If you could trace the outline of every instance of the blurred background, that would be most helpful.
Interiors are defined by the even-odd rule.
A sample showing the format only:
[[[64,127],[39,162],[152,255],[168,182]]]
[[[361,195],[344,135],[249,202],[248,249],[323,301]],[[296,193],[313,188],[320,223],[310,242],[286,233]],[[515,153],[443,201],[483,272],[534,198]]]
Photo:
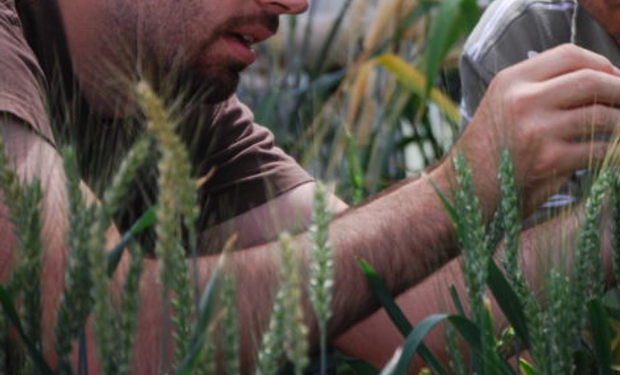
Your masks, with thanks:
[[[336,183],[337,193],[353,204],[440,159],[458,134],[458,102],[460,98],[458,67],[460,47],[478,19],[482,5],[473,0],[313,0],[307,14],[282,19],[280,31],[270,42],[260,46],[260,59],[244,77],[239,90],[240,97],[254,109],[257,122],[269,127],[275,134],[279,145],[296,158],[318,178]]]

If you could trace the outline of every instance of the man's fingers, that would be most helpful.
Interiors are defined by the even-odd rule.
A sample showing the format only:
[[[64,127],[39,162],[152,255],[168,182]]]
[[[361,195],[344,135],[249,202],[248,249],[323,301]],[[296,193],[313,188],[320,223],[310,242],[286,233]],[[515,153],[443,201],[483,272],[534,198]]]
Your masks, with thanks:
[[[566,141],[571,141],[577,138],[589,137],[595,135],[608,135],[620,130],[620,109],[618,108],[600,104],[596,104],[563,111],[558,113],[557,122],[552,123],[550,131],[555,135]]]
[[[587,169],[595,166],[601,163],[606,157],[609,147],[609,143],[602,141],[591,141],[593,142],[568,143],[561,145],[557,152],[557,167],[556,171],[558,175],[562,175],[573,172],[580,169]]]
[[[591,69],[611,74],[620,75],[608,59],[600,55],[571,44],[565,44],[544,52],[526,61],[514,66],[515,74],[533,81],[542,81],[556,77],[567,73],[584,69]]]
[[[551,104],[561,109],[567,108],[571,108],[594,103],[613,105],[620,105],[620,77],[592,69],[581,69],[554,78],[543,83],[544,87],[543,92],[545,97],[549,99]]]

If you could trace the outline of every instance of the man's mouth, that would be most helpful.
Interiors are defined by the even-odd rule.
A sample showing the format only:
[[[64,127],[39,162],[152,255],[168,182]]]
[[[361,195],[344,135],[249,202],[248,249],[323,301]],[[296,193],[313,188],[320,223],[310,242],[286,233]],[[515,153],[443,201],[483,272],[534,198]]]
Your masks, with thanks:
[[[232,33],[231,35],[243,44],[244,44],[249,48],[251,48],[252,44],[254,44],[256,39],[253,37],[249,35],[239,34]]]
[[[256,54],[252,47],[255,41],[255,39],[250,36],[242,34],[234,33],[230,33],[225,36],[224,39],[228,48],[228,52],[234,57],[247,65],[250,65],[254,63],[256,59]]]
[[[267,39],[273,35],[273,31],[266,27],[260,24],[247,24],[230,29],[228,32],[224,34],[224,38],[227,43],[229,53],[239,60],[248,65],[251,65],[256,59],[256,54],[252,47],[254,44],[259,43]]]

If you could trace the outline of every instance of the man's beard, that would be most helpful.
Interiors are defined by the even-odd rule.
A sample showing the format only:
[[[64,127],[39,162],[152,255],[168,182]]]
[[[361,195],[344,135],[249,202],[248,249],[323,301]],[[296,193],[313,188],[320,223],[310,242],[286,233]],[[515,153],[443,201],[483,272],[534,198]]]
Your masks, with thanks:
[[[247,24],[255,23],[260,24],[275,34],[279,26],[279,19],[275,15],[265,12],[254,16],[239,16],[232,18],[213,32],[212,37],[203,44],[195,56],[190,57],[185,70],[185,77],[192,92],[202,97],[204,103],[213,104],[221,102],[229,98],[236,90],[239,83],[241,73],[248,65],[233,58],[227,58],[223,61],[216,61],[214,65],[205,64],[204,57],[209,55],[208,51],[212,50],[215,43],[219,39],[235,28]]]
[[[215,104],[225,101],[235,93],[240,80],[240,74],[247,66],[242,62],[232,59],[217,65],[202,65],[194,61],[184,62],[179,59],[177,63],[166,66],[162,63],[155,73],[151,71],[148,80],[152,82],[157,92],[169,101],[176,102],[181,101],[187,103]]]
[[[187,67],[180,83],[182,86],[185,82],[188,91],[193,97],[200,98],[203,103],[210,104],[215,104],[224,101],[234,94],[239,84],[241,72],[247,67],[244,63],[232,60],[221,66],[210,66],[206,67],[194,66]]]
[[[203,43],[197,50],[189,54],[185,51],[178,51],[175,57],[163,62],[161,56],[170,55],[161,51],[157,52],[147,47],[145,56],[151,58],[143,59],[145,67],[151,67],[141,70],[147,72],[157,91],[171,99],[176,98],[183,98],[206,104],[216,104],[226,100],[235,93],[240,80],[240,73],[247,68],[247,64],[232,57],[220,56],[215,52],[215,44],[232,29],[247,23],[260,23],[274,33],[277,31],[279,22],[278,17],[265,12],[255,16],[238,16],[231,19],[213,32],[210,38]],[[154,65],[153,61],[160,61]]]

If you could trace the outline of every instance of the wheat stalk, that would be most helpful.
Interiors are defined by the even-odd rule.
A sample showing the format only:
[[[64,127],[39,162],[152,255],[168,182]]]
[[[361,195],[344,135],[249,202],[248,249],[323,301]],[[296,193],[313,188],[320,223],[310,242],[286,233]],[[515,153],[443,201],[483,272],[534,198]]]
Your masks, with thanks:
[[[117,172],[114,177],[110,186],[105,192],[102,201],[102,205],[107,215],[112,215],[117,210],[124,198],[128,189],[136,177],[138,169],[142,166],[150,155],[150,150],[152,143],[152,139],[148,136],[144,136],[137,141],[132,147],[123,160]]]
[[[573,278],[576,283],[578,295],[583,298],[581,305],[584,305],[583,302],[602,294],[603,274],[600,253],[601,235],[600,220],[603,201],[611,185],[611,181],[615,176],[609,168],[602,171],[593,184],[586,202],[584,216],[578,235],[575,249],[574,262],[573,268],[574,272]]]
[[[529,287],[519,264],[519,238],[522,228],[520,220],[518,194],[513,163],[509,150],[505,149],[501,152],[500,170],[501,196],[500,210],[502,222],[501,226],[504,230],[505,236],[505,250],[502,261],[507,277],[518,297],[525,311],[531,347],[530,349],[539,364],[547,363],[546,337],[544,329],[545,318],[542,314],[534,293]]]
[[[90,234],[89,253],[91,265],[91,272],[93,280],[93,291],[95,323],[94,326],[97,345],[97,352],[103,373],[110,375],[119,373],[119,366],[117,354],[117,337],[116,333],[119,331],[117,315],[110,294],[109,286],[110,284],[110,278],[107,272],[108,268],[106,259],[105,242],[105,235],[107,230],[107,226],[102,226],[102,220],[97,220],[90,228]],[[102,209],[98,207],[97,216],[100,218]]]
[[[303,317],[302,294],[303,286],[300,279],[297,258],[293,248],[290,236],[285,233],[279,236],[281,251],[280,283],[275,297],[273,310],[268,329],[263,336],[263,346],[258,358],[257,375],[268,375],[276,373],[284,354],[293,363],[295,374],[301,375],[308,362],[307,354],[308,348],[308,331]]]
[[[213,333],[210,324],[207,330],[208,333],[205,338],[200,349],[198,364],[198,368],[195,369],[197,375],[211,375],[217,373],[217,358],[216,354],[217,350],[213,342],[210,338]]]
[[[118,332],[120,343],[118,350],[118,374],[131,374],[132,356],[134,345],[140,297],[139,288],[143,265],[143,254],[139,245],[130,245],[131,257],[131,261],[124,287],[122,298],[122,312],[120,315],[120,323]]]
[[[256,375],[266,375],[275,374],[280,366],[281,360],[284,353],[283,347],[285,331],[284,325],[286,312],[285,309],[285,301],[286,296],[283,288],[279,287],[275,295],[273,307],[267,331],[263,334],[261,351],[259,352],[256,373]]]
[[[86,207],[81,193],[76,157],[74,151],[66,148],[63,152],[69,208],[69,231],[68,236],[69,252],[69,263],[65,272],[65,287],[62,294],[60,306],[57,311],[55,332],[56,340],[56,351],[62,366],[67,366],[73,342],[82,331],[94,302],[91,292],[93,285],[93,278],[91,272],[91,262],[88,250],[88,244],[90,236],[89,229],[95,219],[95,212],[93,207]]]
[[[519,237],[521,230],[521,224],[519,218],[519,206],[514,167],[510,153],[506,148],[501,153],[500,169],[501,203],[500,205],[503,216],[503,227],[505,231],[505,248],[503,262],[506,274],[509,280],[514,284],[523,282],[523,279],[518,262],[519,252]]]
[[[449,357],[449,361],[452,371],[454,375],[466,375],[466,369],[464,365],[465,361],[462,353],[457,334],[453,326],[449,324],[445,324],[445,329],[447,348],[447,352]]]
[[[8,288],[17,300],[21,294],[23,302],[21,307],[24,317],[24,329],[26,334],[32,341],[38,349],[42,349],[41,328],[42,307],[40,289],[42,265],[44,248],[41,241],[41,229],[42,225],[40,212],[43,195],[39,179],[35,179],[27,186],[23,186],[20,182],[17,175],[9,166],[9,160],[4,141],[0,136],[0,189],[9,210],[9,218],[11,222],[19,244],[19,262],[14,266]],[[33,362],[27,357],[25,364],[25,371],[33,371]]]
[[[310,228],[310,232],[313,245],[311,253],[309,295],[314,309],[319,331],[319,338],[321,357],[321,374],[325,374],[326,368],[327,334],[327,325],[328,321],[331,316],[331,306],[333,283],[333,276],[334,270],[332,249],[329,240],[329,227],[331,220],[331,215],[328,208],[328,201],[329,197],[327,188],[321,183],[317,183],[314,198],[313,223]]]
[[[282,249],[282,265],[283,277],[281,286],[284,292],[284,302],[286,314],[284,317],[284,350],[288,358],[294,365],[296,375],[302,375],[304,370],[308,363],[308,330],[304,320],[303,311],[303,287],[299,273],[298,260],[292,245],[292,241],[289,235],[285,233],[280,236],[280,245]]]
[[[180,244],[180,231],[179,222],[182,217],[189,235],[190,249],[196,245],[195,222],[198,215],[196,183],[190,176],[190,163],[187,151],[175,131],[176,125],[161,100],[146,82],[142,81],[136,87],[138,101],[148,120],[147,128],[153,135],[161,152],[161,158],[158,165],[159,173],[159,207],[157,211],[157,243],[154,251],[159,259],[159,278],[163,287],[162,294],[164,299],[170,299],[174,311],[173,320],[175,327],[175,352],[174,367],[178,366],[187,354],[191,330],[191,317],[193,313],[193,307],[188,268],[185,258],[185,250]]]
[[[575,327],[578,323],[575,317],[572,313],[571,298],[572,289],[570,279],[562,275],[557,270],[551,270],[549,275],[545,294],[548,300],[547,309],[545,313],[545,333],[547,337],[548,347],[548,363],[551,374],[572,374],[573,368],[573,363],[574,339],[570,337],[567,339],[566,332],[575,331],[569,327]]]
[[[462,264],[466,281],[468,296],[473,315],[480,324],[484,315],[483,297],[486,283],[488,263],[490,256],[485,245],[484,227],[479,203],[474,190],[471,170],[468,166],[463,154],[458,154],[454,159],[454,167],[457,174],[457,180],[458,188],[454,195],[455,206],[460,220],[456,223],[460,241],[462,245],[463,260]]]

